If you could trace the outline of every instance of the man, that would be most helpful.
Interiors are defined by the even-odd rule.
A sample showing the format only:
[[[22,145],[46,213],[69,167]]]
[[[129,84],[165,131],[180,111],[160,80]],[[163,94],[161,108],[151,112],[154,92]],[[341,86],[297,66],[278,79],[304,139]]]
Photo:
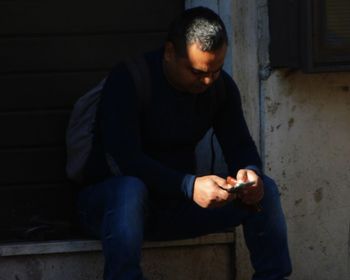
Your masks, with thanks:
[[[104,279],[143,279],[140,267],[142,240],[164,240],[194,237],[243,224],[246,241],[255,271],[253,279],[285,279],[291,271],[286,234],[286,228],[276,185],[271,179],[262,174],[260,159],[243,117],[239,92],[234,82],[222,69],[227,48],[227,35],[221,19],[209,9],[200,7],[186,11],[172,23],[164,46],[161,50],[144,55],[150,71],[151,95],[146,109],[140,113],[136,87],[131,75],[123,63],[117,65],[107,78],[98,109],[93,147],[85,172],[89,185],[80,191],[78,206],[81,221],[88,232],[101,239],[105,258]],[[195,171],[194,152],[196,145],[212,126],[224,153],[229,174],[234,177],[230,183],[253,181],[254,185],[241,190],[238,195],[229,193],[226,189],[230,187],[225,178],[214,175],[196,176]],[[262,208],[260,212],[252,211],[242,205],[252,206],[259,203]]]

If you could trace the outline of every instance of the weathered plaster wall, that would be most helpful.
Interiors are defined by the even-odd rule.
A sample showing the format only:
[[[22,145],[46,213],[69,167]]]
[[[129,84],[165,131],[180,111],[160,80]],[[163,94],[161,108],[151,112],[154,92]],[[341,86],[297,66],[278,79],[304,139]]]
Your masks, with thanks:
[[[233,1],[234,60],[233,74],[242,92],[247,120],[255,138],[260,144],[260,148],[265,165],[265,171],[274,178],[280,186],[281,196],[288,224],[291,255],[294,267],[293,280],[319,279],[324,280],[343,280],[350,279],[350,104],[350,73],[337,73],[307,74],[285,70],[274,70],[269,77],[265,70],[268,65],[268,15],[265,0],[249,1]],[[237,264],[238,280],[250,279],[249,273],[250,267],[246,250],[241,237],[237,245]],[[256,114],[256,106],[260,106],[259,115]],[[254,133],[259,126],[259,134]]]
[[[242,102],[246,120],[251,133],[261,153],[260,136],[261,132],[260,128],[261,118],[259,89],[260,91],[259,68],[259,48],[258,39],[259,41],[258,25],[265,26],[260,24],[260,20],[258,16],[259,11],[257,1],[250,0],[244,1],[233,1],[232,13],[233,47],[234,51],[233,62],[233,76],[241,92]],[[250,263],[248,251],[245,244],[242,231],[242,226],[236,229],[236,280],[250,280],[253,272]]]
[[[267,0],[194,1],[189,2],[199,5],[206,5],[212,8],[225,4],[232,15],[232,33],[233,75],[241,91],[243,104],[247,121],[253,136],[259,146],[264,162],[266,172],[276,180],[280,187],[281,197],[287,220],[289,231],[290,249],[294,270],[291,280],[346,280],[350,279],[350,73],[305,74],[299,71],[275,70],[269,76],[268,65],[268,45],[269,41]],[[238,235],[236,259],[237,280],[251,280],[251,269],[247,252],[241,233],[238,228]]]
[[[265,138],[265,167],[267,172],[274,175],[281,188],[281,195],[285,209],[289,227],[290,245],[295,271],[292,279],[337,279],[342,280],[350,279],[349,263],[350,229],[350,73],[328,73],[312,75],[299,72],[284,71],[276,71],[266,82],[264,100],[265,121],[263,129]]]

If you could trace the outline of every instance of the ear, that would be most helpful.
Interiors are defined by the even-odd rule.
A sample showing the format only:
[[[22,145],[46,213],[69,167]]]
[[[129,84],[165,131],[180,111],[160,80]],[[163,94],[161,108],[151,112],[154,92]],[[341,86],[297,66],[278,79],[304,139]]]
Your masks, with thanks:
[[[175,48],[172,42],[168,41],[165,42],[164,51],[164,60],[167,62],[169,62],[174,59],[175,55]]]

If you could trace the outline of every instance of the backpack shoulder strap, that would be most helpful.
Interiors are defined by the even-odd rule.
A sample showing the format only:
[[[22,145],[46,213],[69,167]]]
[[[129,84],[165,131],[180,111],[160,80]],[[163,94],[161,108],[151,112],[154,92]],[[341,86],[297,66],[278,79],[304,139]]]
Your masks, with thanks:
[[[149,105],[151,97],[151,77],[149,67],[143,55],[133,59],[126,59],[125,64],[133,79],[135,85],[137,98],[137,102],[138,110],[139,114],[143,114],[146,110]],[[105,156],[108,165],[112,173],[117,176],[121,175],[122,173],[120,170],[118,165],[110,154],[106,153]]]
[[[133,59],[129,59],[126,61],[126,65],[133,78],[135,84],[138,101],[138,109],[140,113],[144,113],[146,109],[149,105],[151,97],[151,79],[150,70],[146,60],[144,56],[140,56]]]

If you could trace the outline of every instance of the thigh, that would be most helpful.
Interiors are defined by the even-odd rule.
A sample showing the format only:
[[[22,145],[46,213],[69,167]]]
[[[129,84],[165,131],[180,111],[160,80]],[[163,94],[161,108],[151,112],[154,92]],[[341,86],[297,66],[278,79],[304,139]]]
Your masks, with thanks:
[[[146,212],[148,192],[142,181],[134,177],[121,176],[119,177],[113,177],[101,182],[87,187],[81,191],[78,196],[77,207],[79,219],[83,227],[87,232],[89,234],[97,238],[101,238],[101,232],[103,220],[105,216],[113,212],[118,219],[120,221],[115,221],[116,223],[124,221],[131,221],[140,220],[135,217],[137,215],[141,216],[141,212]]]
[[[184,199],[179,201],[165,201],[154,204],[150,207],[150,216],[148,220],[148,225],[145,236],[147,240],[174,240],[178,239],[191,238],[210,233],[221,231],[239,225],[248,211],[242,208],[233,202],[223,206],[225,207],[208,209],[202,208],[193,202]]]
[[[271,204],[279,204],[278,191],[276,186],[270,178],[264,176],[263,180],[265,185],[265,196],[261,202],[262,208],[261,212],[257,212],[252,208],[244,205],[238,201],[233,201],[220,208],[212,208],[210,209],[202,208],[192,201],[186,199],[175,201],[164,201],[153,203],[151,207],[149,223],[146,233],[146,238],[150,240],[166,240],[188,238],[199,236],[205,234],[223,231],[228,229],[245,223],[253,218],[264,224],[265,216],[265,212],[271,213],[271,208],[275,208]]]

